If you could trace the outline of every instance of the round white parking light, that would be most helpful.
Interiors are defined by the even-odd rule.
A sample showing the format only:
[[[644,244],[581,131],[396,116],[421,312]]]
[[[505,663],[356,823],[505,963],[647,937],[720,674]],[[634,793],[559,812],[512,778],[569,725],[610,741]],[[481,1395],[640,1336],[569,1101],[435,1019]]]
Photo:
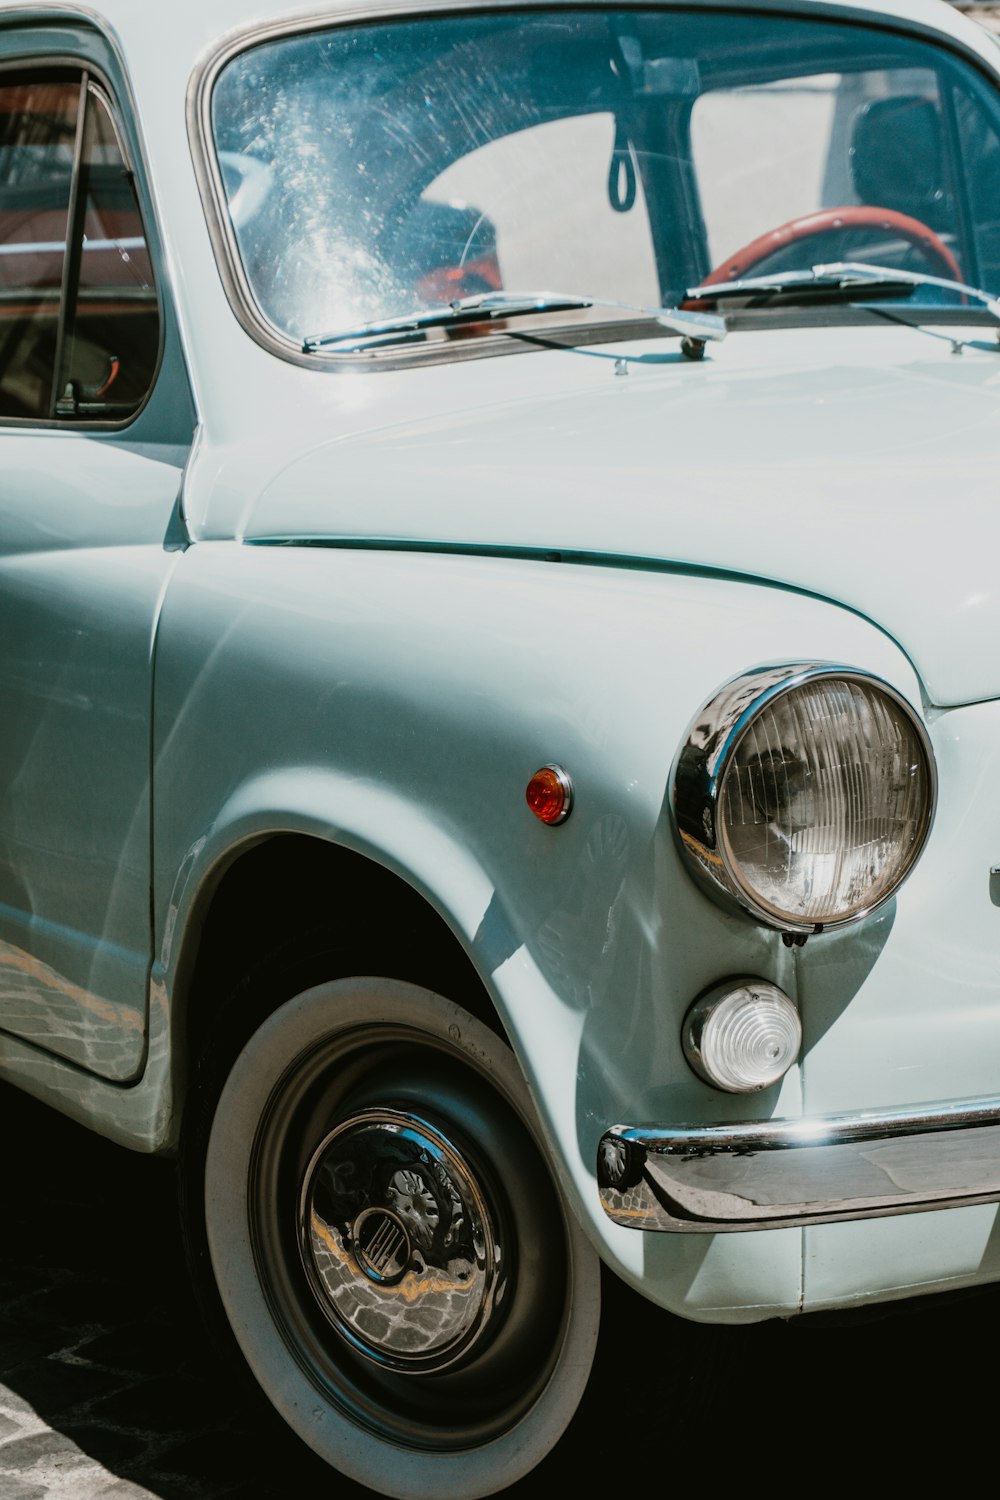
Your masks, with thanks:
[[[798,1059],[802,1040],[801,1022],[794,1004],[777,986],[751,976],[726,980],[713,987],[696,1001],[685,1017],[682,1039],[685,1055],[692,1068],[704,1081],[727,1092],[746,1093],[763,1090],[778,1082]]]

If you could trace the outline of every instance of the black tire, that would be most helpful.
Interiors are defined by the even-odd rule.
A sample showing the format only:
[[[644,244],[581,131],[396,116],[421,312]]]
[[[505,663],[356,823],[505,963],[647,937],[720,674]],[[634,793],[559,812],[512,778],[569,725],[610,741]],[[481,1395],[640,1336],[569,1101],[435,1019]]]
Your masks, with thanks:
[[[540,1148],[529,1093],[512,1053],[493,1033],[459,1007],[427,990],[395,980],[364,977],[326,983],[297,995],[263,1020],[239,1051],[204,1122],[189,1135],[185,1167],[191,1238],[207,1244],[207,1264],[230,1328],[257,1384],[293,1432],[330,1466],[381,1493],[404,1500],[471,1500],[506,1488],[532,1469],[564,1433],[587,1383],[597,1339],[600,1304],[599,1262],[561,1200]]]

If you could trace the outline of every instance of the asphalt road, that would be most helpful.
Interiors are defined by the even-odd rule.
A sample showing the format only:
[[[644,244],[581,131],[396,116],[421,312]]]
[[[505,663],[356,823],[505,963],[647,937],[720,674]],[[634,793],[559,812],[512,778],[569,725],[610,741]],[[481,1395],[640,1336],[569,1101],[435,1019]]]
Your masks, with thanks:
[[[304,1494],[330,1500],[364,1500],[368,1492],[316,1468],[259,1424],[235,1398],[200,1326],[185,1272],[175,1219],[171,1168],[104,1143],[11,1090],[0,1089],[0,1129],[4,1152],[0,1263],[0,1500],[282,1500]],[[991,1364],[1000,1293],[923,1300],[880,1317],[778,1322],[737,1329],[711,1329],[677,1321],[612,1286],[607,1299],[598,1371],[567,1437],[537,1471],[507,1493],[514,1500],[547,1500],[572,1482],[583,1497],[685,1484],[716,1491],[724,1484],[814,1483],[822,1477],[864,1490],[882,1474],[895,1487],[905,1479],[930,1482],[937,1459],[958,1479],[976,1457],[991,1463],[995,1408]]]

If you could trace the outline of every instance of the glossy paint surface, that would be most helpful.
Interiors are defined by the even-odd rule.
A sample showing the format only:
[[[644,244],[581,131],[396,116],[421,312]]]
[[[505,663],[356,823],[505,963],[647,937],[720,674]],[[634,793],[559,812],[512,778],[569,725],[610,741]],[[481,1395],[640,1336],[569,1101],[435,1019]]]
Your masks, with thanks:
[[[159,907],[177,911],[175,933],[181,935],[201,877],[227,851],[271,828],[332,831],[339,841],[403,872],[449,921],[491,989],[537,1097],[579,1213],[620,1271],[693,1316],[720,1317],[719,1271],[732,1318],[799,1305],[799,1230],[728,1242],[643,1239],[601,1220],[592,1191],[592,1166],[601,1129],[612,1120],[764,1118],[818,1108],[826,1090],[801,1092],[811,1063],[753,1101],[719,1094],[698,1081],[683,1059],[680,1023],[693,997],[722,974],[749,971],[771,978],[792,993],[813,974],[817,1014],[822,1004],[821,974],[845,1008],[878,956],[871,1003],[899,1013],[892,954],[907,960],[888,940],[897,907],[828,948],[813,942],[800,954],[739,917],[725,917],[692,886],[673,844],[667,795],[670,763],[707,675],[722,679],[737,643],[747,660],[773,659],[788,639],[824,658],[862,659],[915,700],[919,690],[904,660],[885,638],[854,616],[780,591],[659,574],[501,559],[295,548],[247,548],[213,542],[190,549],[168,595],[161,627],[157,763],[161,805],[175,810],[161,825]],[[540,758],[568,766],[578,795],[572,816],[558,831],[542,827],[523,803],[523,786]],[[912,1099],[907,1072],[893,1069],[882,1046],[867,1102]],[[979,1019],[983,1064],[974,1077],[940,1076],[941,1087],[985,1089],[992,1015]],[[676,652],[693,616],[700,621],[698,651]],[[211,752],[226,742],[243,746],[240,758]],[[195,757],[203,768],[196,785],[184,781]],[[248,779],[243,757],[267,769]],[[991,942],[988,912],[977,943]],[[177,954],[164,952],[167,982]],[[956,1000],[968,975],[952,978]],[[929,1068],[936,1044],[921,1044]],[[684,1285],[693,1256],[699,1273]]]
[[[150,1151],[175,1145],[186,1061],[173,1029],[198,899],[237,852],[274,832],[301,832],[357,851],[398,874],[445,920],[489,989],[532,1090],[555,1168],[586,1231],[616,1271],[663,1305],[700,1320],[742,1321],[1000,1275],[992,1206],[897,1221],[724,1236],[643,1236],[610,1224],[599,1205],[592,1168],[600,1134],[616,1121],[718,1121],[911,1104],[994,1091],[1000,1005],[995,892],[1000,600],[993,578],[1000,354],[981,325],[962,357],[915,329],[866,327],[735,334],[695,365],[670,341],[528,354],[402,371],[317,373],[275,360],[238,326],[219,275],[192,166],[183,108],[192,70],[220,34],[253,21],[247,4],[177,5],[170,27],[152,27],[138,0],[107,0],[107,27],[125,57],[163,267],[202,433],[191,455],[61,435],[0,432],[0,617],[6,737],[0,748],[5,869],[21,873],[0,895],[0,954],[27,954],[30,986],[4,990],[0,1071],[110,1135]],[[926,718],[940,766],[940,807],[927,850],[899,898],[861,925],[788,951],[777,935],[718,909],[692,885],[675,847],[669,808],[670,766],[696,709],[723,683],[756,664],[793,660],[835,661],[884,677]],[[805,1031],[803,1065],[752,1102],[713,1091],[687,1067],[679,1034],[692,999],[728,974],[768,978],[798,1001]],[[576,804],[563,827],[542,827],[523,802],[528,778],[551,761],[572,775]],[[935,4],[897,2],[878,13],[948,30],[995,71],[996,50],[972,25]],[[63,16],[70,52],[81,11],[33,5],[30,15]],[[180,485],[188,549],[175,551]]]
[[[0,630],[5,731],[0,746],[0,971],[3,976],[2,1028],[110,1078],[128,1079],[140,1071],[145,1049],[150,937],[147,875],[150,852],[149,740],[152,645],[160,597],[176,557],[162,543],[179,487],[180,468],[71,435],[8,434],[3,434],[3,477],[0,483]]]
[[[1000,540],[994,469],[1000,422],[1000,350],[984,330],[982,346],[955,357],[948,344],[913,329],[849,328],[732,335],[694,368],[676,353],[628,347],[546,359],[547,392],[534,390],[536,370],[526,371],[506,399],[335,441],[284,467],[242,520],[244,535],[416,541],[632,557],[752,575],[823,595],[865,614],[893,636],[918,666],[931,701],[946,706],[1000,693],[1000,669],[986,643],[1000,635],[1000,597],[993,564]],[[627,379],[614,374],[614,356],[629,358]],[[521,478],[512,483],[514,434]],[[466,389],[474,392],[478,370],[467,371]]]

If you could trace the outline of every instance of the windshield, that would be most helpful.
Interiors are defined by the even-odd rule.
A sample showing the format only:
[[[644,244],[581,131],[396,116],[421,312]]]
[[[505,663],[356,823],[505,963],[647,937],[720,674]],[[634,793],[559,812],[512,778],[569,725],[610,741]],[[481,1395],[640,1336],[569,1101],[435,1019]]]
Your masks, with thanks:
[[[213,85],[209,111],[231,245],[255,310],[278,336],[299,347],[315,333],[354,329],[489,292],[590,298],[594,305],[537,313],[541,326],[635,319],[633,309],[683,306],[685,289],[834,262],[875,264],[994,290],[1000,288],[1000,113],[995,85],[945,49],[866,25],[753,13],[586,9],[435,16],[302,31],[249,48],[223,65]],[[959,294],[928,284],[910,299],[922,305],[961,307]],[[419,332],[420,341],[470,338],[465,324]]]

